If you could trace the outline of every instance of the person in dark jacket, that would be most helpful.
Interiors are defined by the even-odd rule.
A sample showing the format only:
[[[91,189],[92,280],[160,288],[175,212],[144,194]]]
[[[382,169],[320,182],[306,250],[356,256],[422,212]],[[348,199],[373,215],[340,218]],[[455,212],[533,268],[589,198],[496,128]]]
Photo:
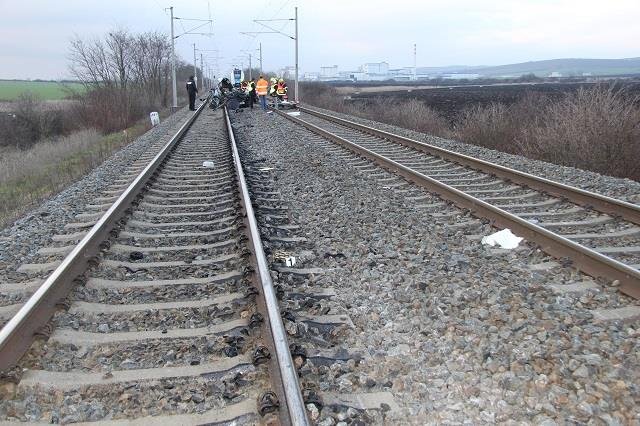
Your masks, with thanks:
[[[256,86],[256,82],[252,79],[251,79],[248,84],[249,101],[249,105],[252,110],[253,108],[254,103],[257,103]]]
[[[224,96],[227,92],[229,92],[233,91],[233,86],[228,78],[224,78],[220,81],[219,88]]]
[[[189,79],[186,84],[186,88],[188,93],[189,99],[189,108],[191,111],[195,111],[195,101],[198,90],[196,83],[194,80],[194,76],[190,76]]]

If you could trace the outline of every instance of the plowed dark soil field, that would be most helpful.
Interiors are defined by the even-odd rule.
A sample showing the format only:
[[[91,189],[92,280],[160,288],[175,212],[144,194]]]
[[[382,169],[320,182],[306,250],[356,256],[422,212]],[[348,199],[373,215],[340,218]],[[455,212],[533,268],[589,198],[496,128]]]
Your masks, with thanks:
[[[595,83],[542,83],[538,84],[525,84],[461,86],[395,91],[361,93],[352,95],[353,102],[367,102],[380,97],[399,99],[417,99],[438,111],[450,121],[454,121],[458,113],[464,109],[476,105],[487,105],[493,102],[498,102],[509,105],[519,100],[527,93],[537,93],[546,95],[553,99],[560,98],[564,93],[576,91],[581,87],[593,87]],[[640,94],[640,83],[631,83],[623,85],[630,95],[636,96]]]

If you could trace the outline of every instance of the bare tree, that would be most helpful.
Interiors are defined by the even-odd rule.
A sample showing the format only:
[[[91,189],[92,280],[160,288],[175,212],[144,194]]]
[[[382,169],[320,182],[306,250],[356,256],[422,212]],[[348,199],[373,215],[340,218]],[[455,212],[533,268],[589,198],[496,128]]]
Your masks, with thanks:
[[[162,100],[165,91],[163,86],[167,83],[169,59],[170,47],[167,37],[159,33],[149,32],[137,36],[132,43],[132,76],[137,85],[144,88],[149,99],[155,101]]]
[[[102,41],[95,39],[87,42],[76,35],[71,41],[70,53],[69,58],[71,62],[70,69],[72,73],[78,80],[86,85],[91,85],[95,87],[106,86],[113,84],[113,78],[107,52]]]
[[[117,83],[122,89],[126,89],[130,70],[132,66],[133,48],[133,37],[125,30],[120,29],[110,32],[106,38],[107,53],[110,67],[113,69],[112,74],[115,75]]]
[[[108,131],[125,127],[149,111],[168,106],[170,83],[170,42],[166,35],[155,32],[133,34],[123,28],[108,32],[102,39],[85,40],[77,35],[71,40],[69,57],[71,73],[85,85],[87,94],[82,99],[84,111],[79,113],[88,120],[93,120],[96,127]],[[193,72],[191,65],[178,59],[177,64],[178,79],[185,80]]]

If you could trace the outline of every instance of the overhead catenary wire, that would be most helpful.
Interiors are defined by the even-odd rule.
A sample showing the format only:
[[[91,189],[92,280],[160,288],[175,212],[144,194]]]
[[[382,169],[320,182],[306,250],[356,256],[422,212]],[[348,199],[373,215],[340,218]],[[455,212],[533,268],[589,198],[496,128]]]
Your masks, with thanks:
[[[265,16],[269,16],[268,20],[272,20],[282,12],[286,6],[290,4],[291,0],[284,0],[280,5],[280,6],[276,8],[275,12],[268,14],[267,12],[270,7],[274,2],[268,1],[259,13],[252,18],[250,24],[250,33],[258,29],[258,25],[254,20],[263,18]],[[249,50],[254,47],[257,51],[257,37],[250,37],[246,42],[241,50]],[[280,31],[284,30],[288,22],[286,22],[281,26]]]
[[[172,74],[172,108],[177,110],[177,93],[176,70],[176,64],[175,45],[176,39],[187,34],[198,35],[203,35],[208,33],[194,33],[194,31],[212,22],[213,21],[197,18],[190,18],[176,17],[174,14],[174,9],[172,5],[170,8],[171,14],[170,18],[171,34],[171,58],[172,66],[171,64]],[[182,21],[189,21],[206,22],[203,24],[199,24],[187,31]],[[176,36],[174,29],[174,20],[178,20],[183,30],[183,33]],[[195,56],[195,43],[194,45],[194,78],[197,73],[197,68]]]

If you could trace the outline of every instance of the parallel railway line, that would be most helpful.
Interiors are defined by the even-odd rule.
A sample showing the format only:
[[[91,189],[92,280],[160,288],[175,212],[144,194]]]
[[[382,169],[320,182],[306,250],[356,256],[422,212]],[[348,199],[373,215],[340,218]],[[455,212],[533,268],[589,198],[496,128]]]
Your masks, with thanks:
[[[481,217],[489,219],[497,227],[512,229],[516,234],[540,245],[543,250],[557,258],[568,259],[579,269],[591,275],[620,283],[620,291],[640,299],[640,206],[579,189],[497,165],[306,108],[300,108],[302,115],[297,117],[278,111],[281,115],[409,180],[434,192]]]

